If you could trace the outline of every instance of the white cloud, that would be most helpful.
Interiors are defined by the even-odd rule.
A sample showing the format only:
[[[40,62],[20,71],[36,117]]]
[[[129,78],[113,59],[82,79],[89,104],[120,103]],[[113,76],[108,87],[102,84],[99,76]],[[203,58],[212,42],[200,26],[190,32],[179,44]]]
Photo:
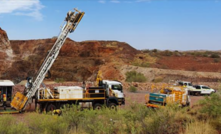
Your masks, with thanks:
[[[97,2],[102,3],[106,3],[106,1],[104,0],[100,0]]]
[[[42,20],[43,18],[43,17],[40,11],[44,6],[40,3],[40,0],[0,0],[0,14],[11,13],[17,15],[29,16],[35,18],[37,20]]]
[[[116,3],[120,3],[120,1],[118,0],[112,0],[109,2]]]

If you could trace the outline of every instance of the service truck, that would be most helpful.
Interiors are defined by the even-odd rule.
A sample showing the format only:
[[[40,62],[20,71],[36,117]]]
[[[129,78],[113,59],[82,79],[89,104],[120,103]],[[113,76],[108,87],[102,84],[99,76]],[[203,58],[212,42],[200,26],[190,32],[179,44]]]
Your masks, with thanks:
[[[150,93],[145,96],[146,104],[147,107],[156,108],[158,108],[162,106],[165,106],[170,103],[177,104],[180,106],[184,107],[185,106],[189,106],[191,101],[189,96],[188,93],[188,89],[186,87],[178,86],[170,86],[172,85],[165,87],[160,90],[160,93]]]

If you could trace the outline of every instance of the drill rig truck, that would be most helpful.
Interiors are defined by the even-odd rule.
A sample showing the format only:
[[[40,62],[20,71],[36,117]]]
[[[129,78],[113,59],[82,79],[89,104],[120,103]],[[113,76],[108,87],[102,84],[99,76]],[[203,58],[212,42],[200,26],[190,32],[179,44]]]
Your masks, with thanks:
[[[28,80],[28,86],[25,93],[17,92],[14,97],[11,103],[11,107],[15,109],[20,112],[25,111],[28,104],[32,103],[33,98],[35,99],[35,103],[40,105],[40,111],[44,110],[49,111],[62,108],[65,104],[77,104],[83,107],[91,107],[95,109],[100,109],[104,105],[114,109],[118,105],[125,104],[124,97],[122,88],[122,84],[120,82],[112,81],[101,81],[98,87],[91,87],[69,86],[61,86],[50,89],[46,87],[40,87],[46,75],[50,69],[57,57],[61,48],[63,45],[69,33],[74,32],[85,13],[78,10],[74,9],[76,11],[69,11],[65,19],[66,22],[63,27],[55,43],[51,49],[48,54],[34,78]],[[109,90],[116,90],[119,94],[110,94]]]

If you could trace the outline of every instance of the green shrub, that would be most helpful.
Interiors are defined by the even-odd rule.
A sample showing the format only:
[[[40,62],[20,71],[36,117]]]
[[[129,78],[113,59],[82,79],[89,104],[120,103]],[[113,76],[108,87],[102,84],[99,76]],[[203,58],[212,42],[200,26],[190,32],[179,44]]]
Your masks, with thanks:
[[[213,53],[213,55],[212,53],[210,57],[213,58],[220,58],[219,54],[215,53]]]
[[[129,71],[131,72],[127,72],[126,75],[126,81],[129,82],[145,82],[147,80],[145,76],[143,74],[139,73],[138,73],[135,71]]]
[[[129,91],[132,92],[136,92],[137,90],[137,88],[133,86],[130,86]]]
[[[64,78],[56,78],[55,81],[57,83],[63,83],[65,81]]]
[[[150,50],[149,49],[140,50],[144,53],[150,53]]]
[[[212,134],[216,134],[217,132],[212,125],[208,122],[195,121],[195,122],[188,123],[185,130],[184,134],[207,134],[211,133]]]
[[[172,56],[173,54],[174,53],[168,50],[164,50],[166,51],[161,52],[163,56]]]
[[[208,54],[204,53],[203,56],[204,57],[208,57]]]
[[[178,133],[185,128],[185,124],[191,122],[192,119],[186,114],[186,110],[185,109],[181,109],[179,106],[172,104],[170,104],[170,105],[152,112],[149,112],[147,116],[142,120],[143,122],[143,127],[146,129],[143,129],[143,133],[155,134],[164,133],[170,134],[174,134]]]
[[[80,107],[75,105],[71,105],[73,106],[65,106],[65,108],[61,111],[63,111],[62,113],[64,120],[68,122],[70,128],[75,129],[76,133],[78,130],[80,122],[84,117],[84,113],[80,111]]]
[[[108,133],[106,134],[117,133],[121,133],[120,130],[122,126],[121,119],[117,111],[108,109],[109,108],[104,108],[101,110],[87,110],[85,114],[85,117],[83,121],[84,126],[83,124],[82,128],[84,128],[85,132],[92,134],[96,133],[101,134]],[[86,124],[88,125],[85,125]]]
[[[28,123],[27,126],[30,128],[31,132],[31,133],[38,134],[43,134],[41,133],[48,134],[61,134],[68,133],[68,122],[65,120],[60,116],[53,116],[50,114],[46,115],[48,114],[29,113],[28,112],[25,116],[25,120],[26,119]]]
[[[134,102],[126,107],[122,108],[118,108],[118,110],[111,110],[105,106],[100,110],[95,110],[85,109],[83,110],[79,107],[75,105],[66,107],[62,111],[62,116],[54,116],[47,114],[29,113],[25,113],[23,119],[15,118],[17,116],[7,115],[2,115],[0,122],[0,133],[12,133],[45,134],[83,133],[94,134],[113,134],[123,133],[153,134],[161,134],[162,132],[168,134],[187,133],[185,134],[194,133],[216,133],[216,130],[220,131],[221,123],[221,115],[217,118],[212,118],[204,121],[200,121],[194,116],[187,113],[187,109],[178,106],[173,104],[168,104],[165,107],[157,109],[151,109],[146,107],[145,105]],[[213,103],[218,103],[218,98],[213,99]],[[206,107],[212,103],[209,99],[210,103],[206,103]],[[215,104],[215,108],[220,105]],[[212,98],[217,96],[211,96]]]
[[[11,115],[1,115],[0,124],[0,133],[3,134],[8,134],[13,133],[11,134],[22,133],[29,133],[29,131],[26,125],[22,122],[17,122],[15,117]]]
[[[207,116],[215,118],[217,117],[221,117],[221,94],[219,93],[215,93],[208,97],[207,95],[205,98],[206,99],[201,100],[200,103],[203,107],[200,110],[201,113],[203,113],[207,114]]]
[[[146,67],[150,67],[150,63],[148,62],[143,62],[141,63],[135,62],[131,64],[135,66]]]
[[[156,77],[153,81],[154,83],[158,83],[163,81],[164,79],[165,78],[158,76],[160,77]]]
[[[157,49],[153,49],[152,52],[157,53],[159,51]]]
[[[214,58],[214,62],[216,63],[220,62],[220,59],[218,58]]]

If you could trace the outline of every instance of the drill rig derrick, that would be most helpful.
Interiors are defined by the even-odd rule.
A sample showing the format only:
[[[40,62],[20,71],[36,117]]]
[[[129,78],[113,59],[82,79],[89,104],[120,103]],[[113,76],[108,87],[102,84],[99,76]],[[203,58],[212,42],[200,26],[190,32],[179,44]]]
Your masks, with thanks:
[[[16,93],[11,103],[11,107],[14,108],[19,111],[24,111],[28,103],[34,97],[36,92],[40,87],[40,86],[44,79],[47,73],[50,69],[57,57],[61,48],[63,45],[69,33],[73,33],[81,20],[85,13],[80,11],[76,9],[73,9],[76,11],[69,11],[65,19],[66,23],[64,24],[63,28],[60,33],[55,43],[51,49],[48,54],[37,73],[34,78],[30,81],[29,82],[30,87],[27,90],[27,91],[26,95],[23,94],[19,92]]]

